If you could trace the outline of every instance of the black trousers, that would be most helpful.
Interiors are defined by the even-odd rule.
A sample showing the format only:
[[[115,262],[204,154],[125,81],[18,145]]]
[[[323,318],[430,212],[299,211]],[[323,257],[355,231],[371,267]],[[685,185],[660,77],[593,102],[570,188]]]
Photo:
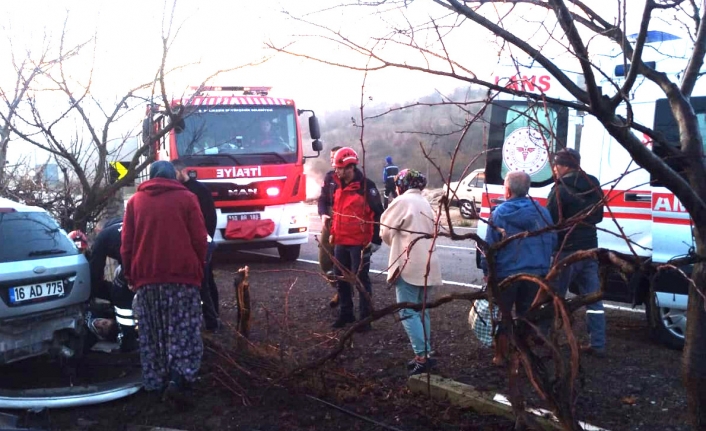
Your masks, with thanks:
[[[206,329],[214,329],[218,327],[219,309],[219,295],[212,269],[212,260],[213,252],[216,247],[214,242],[211,242],[208,249],[206,263],[204,270],[204,275],[200,291],[200,295],[202,304],[202,310]]]
[[[372,284],[369,275],[371,253],[370,249],[362,246],[357,246],[335,245],[335,258],[339,261],[341,265],[357,275],[358,279],[372,300]],[[337,283],[340,305],[340,316],[348,318],[354,318],[353,290],[356,288],[348,282],[339,279]],[[372,307],[363,294],[359,294],[359,310],[360,318],[362,319],[370,315]],[[342,272],[337,266],[334,270],[338,277],[344,276]]]

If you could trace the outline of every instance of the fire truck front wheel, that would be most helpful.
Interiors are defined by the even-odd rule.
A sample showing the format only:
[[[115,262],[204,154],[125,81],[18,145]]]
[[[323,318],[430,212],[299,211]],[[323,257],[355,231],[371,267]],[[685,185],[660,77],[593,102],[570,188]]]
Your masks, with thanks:
[[[300,254],[301,247],[300,243],[295,245],[277,245],[279,255],[281,260],[287,262],[291,262],[297,260]]]
[[[645,304],[647,318],[651,334],[654,340],[665,345],[670,348],[679,350],[683,349],[685,340],[686,320],[686,311],[673,308],[661,307],[657,306],[656,295],[650,292],[649,299]]]

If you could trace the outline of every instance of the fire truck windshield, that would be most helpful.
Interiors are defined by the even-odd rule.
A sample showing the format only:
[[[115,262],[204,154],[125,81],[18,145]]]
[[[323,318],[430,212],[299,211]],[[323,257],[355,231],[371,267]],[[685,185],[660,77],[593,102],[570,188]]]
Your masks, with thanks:
[[[236,159],[240,164],[291,163],[296,162],[299,149],[297,143],[297,126],[295,109],[290,106],[240,106],[199,106],[187,111],[184,130],[176,134],[176,141],[179,157],[200,156],[215,156],[222,155],[226,157],[213,157],[214,161],[222,160],[223,164],[230,165]]]

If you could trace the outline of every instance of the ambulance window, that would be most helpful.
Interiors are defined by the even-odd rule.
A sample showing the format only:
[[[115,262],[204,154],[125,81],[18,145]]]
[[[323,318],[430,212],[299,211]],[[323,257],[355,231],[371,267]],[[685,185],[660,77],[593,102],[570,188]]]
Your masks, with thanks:
[[[655,113],[654,130],[664,138],[667,142],[666,146],[656,142],[653,145],[653,152],[672,168],[676,171],[681,173],[681,170],[671,154],[670,148],[678,149],[680,145],[679,140],[679,132],[677,124],[673,116],[666,99],[656,100]],[[706,136],[706,97],[692,97],[691,102],[697,117],[702,138]],[[653,184],[657,186],[663,186],[657,178],[652,178]],[[706,145],[704,145],[704,151],[706,151]]]
[[[530,174],[533,186],[543,186],[552,183],[552,171],[549,161],[549,155],[561,148],[565,147],[568,127],[568,109],[564,107],[531,103],[520,101],[497,101],[491,107],[491,117],[488,136],[488,154],[486,160],[486,181],[490,184],[502,184],[507,173],[514,170],[522,170]]]

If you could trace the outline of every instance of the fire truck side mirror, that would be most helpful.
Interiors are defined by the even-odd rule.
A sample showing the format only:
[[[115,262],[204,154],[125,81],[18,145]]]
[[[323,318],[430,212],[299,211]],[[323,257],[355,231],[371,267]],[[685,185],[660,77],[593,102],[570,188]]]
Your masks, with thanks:
[[[312,147],[313,151],[320,152],[323,150],[323,145],[321,141],[317,139],[312,142]]]
[[[312,115],[309,119],[309,127],[310,135],[311,139],[315,140],[319,140],[321,137],[318,119],[315,115]],[[321,151],[316,149],[315,149],[315,151]],[[321,145],[320,142],[319,145]]]

